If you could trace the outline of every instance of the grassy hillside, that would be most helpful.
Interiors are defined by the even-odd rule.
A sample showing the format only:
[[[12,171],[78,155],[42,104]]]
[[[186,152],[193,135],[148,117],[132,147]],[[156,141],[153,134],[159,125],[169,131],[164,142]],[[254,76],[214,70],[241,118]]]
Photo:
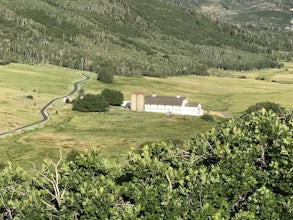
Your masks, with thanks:
[[[166,139],[184,139],[192,136],[196,133],[203,132],[214,126],[215,122],[208,122],[196,117],[188,117],[176,116],[168,117],[163,114],[130,112],[118,107],[113,108],[107,113],[79,113],[71,110],[71,106],[64,103],[60,100],[49,109],[50,121],[33,129],[24,131],[11,136],[0,138],[0,152],[1,156],[0,163],[10,160],[17,164],[28,167],[32,161],[39,165],[45,157],[58,158],[60,147],[66,153],[73,149],[84,150],[96,146],[100,149],[103,156],[111,159],[124,158],[131,147],[136,147],[145,142]],[[81,85],[86,93],[98,94],[105,88],[115,89],[123,92],[126,100],[130,100],[130,94],[134,91],[140,91],[147,95],[156,92],[157,94],[174,96],[179,94],[188,97],[190,102],[201,102],[204,109],[214,114],[221,114],[225,112],[229,114],[238,114],[242,112],[249,106],[257,102],[266,101],[276,102],[288,108],[292,107],[291,97],[293,96],[293,63],[285,63],[285,69],[270,69],[247,72],[244,79],[239,71],[223,71],[216,69],[209,70],[210,76],[180,76],[163,78],[143,77],[128,77],[116,76],[114,84],[109,85],[98,82],[94,73],[86,72],[92,79]],[[14,64],[0,66],[1,86],[0,104],[1,128],[0,133],[40,119],[38,111],[43,104],[47,103],[49,99],[63,95],[71,90],[73,82],[81,79],[81,71],[49,66],[41,66]],[[26,98],[27,95],[33,95],[33,100]],[[264,81],[255,79],[259,77],[265,77]]]
[[[24,2],[20,0],[10,1],[0,1],[0,63],[6,63],[12,61],[22,63],[30,63],[53,64],[61,66],[98,72],[100,67],[106,65],[110,66],[116,75],[133,76],[164,76],[195,74],[200,75],[206,74],[207,67],[242,70],[254,69],[277,66],[277,58],[289,56],[293,43],[287,38],[274,38],[266,34],[260,35],[227,23],[213,21],[194,12],[190,13],[176,6],[164,3],[158,0],[143,0],[83,1],[79,0],[71,2],[59,0],[28,0]]]

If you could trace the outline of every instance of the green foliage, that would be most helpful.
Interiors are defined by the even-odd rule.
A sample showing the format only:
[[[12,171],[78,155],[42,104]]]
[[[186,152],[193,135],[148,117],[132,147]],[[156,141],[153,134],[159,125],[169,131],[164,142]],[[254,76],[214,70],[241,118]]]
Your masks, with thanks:
[[[114,182],[115,171],[110,168],[108,163],[102,159],[98,151],[94,149],[86,153],[81,155],[75,160],[70,162],[63,167],[61,174],[67,187],[67,192],[64,198],[64,203],[60,211],[60,216],[82,219],[89,219],[93,218],[102,219],[106,219],[113,214],[115,203],[118,199],[118,189]]]
[[[66,104],[70,104],[71,102],[70,98],[66,98],[65,101]]]
[[[67,154],[66,161],[75,161],[81,153],[81,152],[76,149],[73,149]]]
[[[0,170],[0,219],[12,219],[16,215],[24,210],[27,206],[24,201],[28,201],[30,195],[28,194],[33,193],[30,189],[27,175],[21,168],[17,168],[13,167],[11,163],[2,170]]]
[[[265,109],[269,111],[270,110],[277,114],[277,115],[281,115],[285,110],[282,106],[276,103],[271,103],[273,102],[265,101],[267,102],[263,102],[257,103],[251,106],[250,105],[246,111],[246,114],[250,114],[250,113],[258,111],[264,108]]]
[[[214,121],[215,120],[213,115],[207,114],[203,114],[205,115],[201,116],[202,119],[206,121]]]
[[[237,118],[220,125],[205,136],[200,136],[180,146],[174,146],[164,143],[153,144],[144,146],[131,154],[128,163],[124,169],[125,179],[122,184],[124,188],[124,198],[141,209],[136,217],[143,217],[147,219],[155,217],[155,213],[159,213],[162,218],[168,218],[172,216],[179,219],[194,219],[221,218],[228,219],[233,217],[240,219],[253,217],[259,219],[267,219],[271,217],[278,219],[288,219],[293,216],[292,209],[292,172],[291,172],[293,161],[291,157],[292,153],[292,112],[281,119],[271,112],[263,111],[249,116],[245,119]]]
[[[7,165],[6,163],[0,162],[0,170],[4,169]]]
[[[31,95],[27,95],[26,98],[30,99],[34,99],[35,98]]]
[[[0,190],[1,200],[0,207],[4,218],[24,219],[28,218],[49,219],[55,218],[62,219],[233,219],[292,219],[293,215],[292,206],[293,192],[292,171],[293,159],[292,155],[293,135],[293,112],[286,112],[280,117],[271,111],[262,110],[251,114],[244,118],[233,118],[217,126],[209,132],[203,135],[199,135],[187,141],[171,141],[148,144],[131,152],[125,164],[110,163],[102,159],[98,151],[94,149],[67,162],[61,163],[61,159],[55,163],[51,161],[45,161],[41,170],[35,170],[30,180],[20,168],[15,169],[10,165],[0,172]]]
[[[72,110],[75,110],[85,112],[104,112],[108,111],[109,107],[109,105],[102,95],[99,95],[87,94],[82,97],[81,97],[74,101]]]
[[[78,93],[78,98],[80,98],[84,96],[85,94],[85,92],[83,88],[81,88]]]
[[[119,106],[123,103],[124,97],[123,93],[121,91],[113,90],[107,88],[103,90],[102,90],[101,94],[109,104],[115,106]]]
[[[107,66],[105,66],[101,68],[98,73],[97,80],[98,80],[104,83],[112,84],[114,80],[114,72],[112,68],[113,67]]]

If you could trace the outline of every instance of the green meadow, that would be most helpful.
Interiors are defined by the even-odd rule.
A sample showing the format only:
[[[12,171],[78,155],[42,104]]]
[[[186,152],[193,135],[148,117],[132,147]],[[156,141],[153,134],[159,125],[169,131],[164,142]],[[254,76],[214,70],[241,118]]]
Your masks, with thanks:
[[[0,138],[0,152],[1,156],[0,163],[10,161],[28,168],[32,162],[38,165],[47,157],[55,159],[59,157],[59,148],[66,154],[73,149],[84,151],[92,147],[97,147],[103,156],[114,160],[123,161],[131,147],[136,147],[148,142],[163,140],[180,140],[191,137],[198,133],[204,132],[211,128],[217,121],[224,120],[217,117],[215,122],[208,122],[198,117],[184,116],[172,116],[168,117],[163,114],[138,112],[132,112],[119,107],[112,107],[108,113],[84,113],[72,111],[70,104],[66,104],[60,99],[49,109],[50,121],[26,130]],[[239,115],[249,106],[257,102],[266,101],[276,102],[287,108],[292,108],[293,86],[293,63],[285,63],[285,67],[281,69],[272,69],[244,72],[223,71],[214,69],[209,70],[211,76],[185,76],[165,78],[156,78],[146,77],[136,78],[116,76],[114,84],[103,84],[96,80],[96,74],[87,72],[91,79],[81,85],[85,92],[96,94],[105,88],[115,89],[123,92],[126,100],[130,100],[131,92],[141,92],[147,95],[154,92],[160,95],[179,95],[188,97],[190,102],[200,102],[206,111],[213,114]],[[37,66],[17,64],[11,64],[4,66],[0,66],[0,133],[40,120],[39,109],[51,99],[67,94],[72,88],[72,83],[81,79],[81,71],[51,66]],[[260,76],[266,78],[263,80],[256,80]],[[33,99],[26,98],[32,94]]]
[[[39,112],[40,108],[46,104],[49,100],[66,94],[72,88],[71,83],[81,78],[80,73],[76,71],[52,66],[36,66],[16,64],[0,65],[0,133],[22,126],[41,119]],[[32,95],[32,99],[26,97]]]

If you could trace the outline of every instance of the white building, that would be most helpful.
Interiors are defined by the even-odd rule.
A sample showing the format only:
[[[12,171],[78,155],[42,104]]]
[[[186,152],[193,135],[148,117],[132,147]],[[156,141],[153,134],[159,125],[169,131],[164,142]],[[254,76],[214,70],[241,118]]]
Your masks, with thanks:
[[[180,115],[188,115],[199,116],[203,115],[203,110],[200,103],[188,103],[188,101],[186,97],[176,96],[177,97],[163,96],[158,96],[155,94],[150,95],[152,96],[146,96],[141,100],[138,101],[143,104],[143,111],[149,112],[168,113]],[[137,100],[137,96],[136,99],[132,96],[132,100]],[[137,92],[131,95],[136,96]],[[131,103],[131,107],[132,105],[134,103]]]

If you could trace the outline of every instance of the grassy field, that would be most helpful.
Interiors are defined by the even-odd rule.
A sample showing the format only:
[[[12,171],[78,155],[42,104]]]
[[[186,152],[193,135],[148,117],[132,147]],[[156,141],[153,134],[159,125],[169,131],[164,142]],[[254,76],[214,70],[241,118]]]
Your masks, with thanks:
[[[58,157],[59,148],[62,148],[63,152],[67,153],[72,149],[85,150],[91,147],[97,147],[105,157],[115,159],[125,158],[131,147],[135,147],[150,141],[156,141],[164,139],[182,139],[190,137],[196,133],[205,131],[213,125],[199,118],[174,116],[170,117],[160,114],[156,114],[136,113],[122,110],[119,108],[112,108],[110,112],[106,113],[86,113],[72,112],[70,106],[68,105],[58,109],[58,116],[53,112],[51,116],[52,120],[40,128],[24,132],[13,136],[0,139],[2,148],[2,157],[16,162],[26,167],[28,161],[33,161],[39,164],[45,157],[56,158]]]
[[[71,149],[85,150],[91,147],[97,147],[105,157],[119,160],[123,160],[131,147],[136,147],[146,142],[167,139],[182,139],[190,137],[199,132],[203,132],[214,126],[215,122],[208,122],[196,117],[173,116],[168,117],[163,114],[149,113],[138,113],[125,110],[119,107],[114,107],[107,113],[83,113],[71,111],[71,105],[59,101],[48,111],[51,120],[41,126],[12,135],[0,138],[0,152],[1,156],[0,163],[4,163],[8,160],[28,168],[31,161],[39,165],[47,156],[56,160],[60,147],[66,155]],[[124,94],[125,100],[129,100],[131,93],[137,91],[142,92],[146,95],[155,92],[159,95],[180,95],[188,97],[190,102],[201,102],[204,109],[208,111],[226,112],[230,114],[241,114],[249,105],[262,101],[271,101],[279,103],[288,108],[292,108],[293,86],[293,63],[285,63],[285,69],[272,69],[249,72],[227,72],[216,70],[211,70],[211,77],[190,76],[166,78],[152,78],[148,77],[138,78],[115,77],[115,83],[111,85],[103,84],[97,81],[94,73],[88,73],[92,78],[80,86],[88,93],[98,93],[105,88],[121,90]],[[38,109],[52,98],[64,95],[72,89],[72,83],[82,78],[80,71],[48,66],[44,67],[15,64],[0,67],[0,102],[1,132],[39,120]],[[255,80],[260,76],[264,76],[266,80]],[[28,95],[33,95],[35,99],[24,98]],[[238,78],[245,74],[246,79]]]
[[[0,124],[0,133],[4,132],[41,119],[39,112],[40,108],[46,104],[51,99],[64,95],[71,90],[72,86],[71,84],[75,81],[82,78],[79,72],[72,70],[50,66],[43,67],[41,66],[35,66],[15,64],[8,65],[1,65],[0,68]],[[33,96],[33,99],[27,98],[27,96]]]

